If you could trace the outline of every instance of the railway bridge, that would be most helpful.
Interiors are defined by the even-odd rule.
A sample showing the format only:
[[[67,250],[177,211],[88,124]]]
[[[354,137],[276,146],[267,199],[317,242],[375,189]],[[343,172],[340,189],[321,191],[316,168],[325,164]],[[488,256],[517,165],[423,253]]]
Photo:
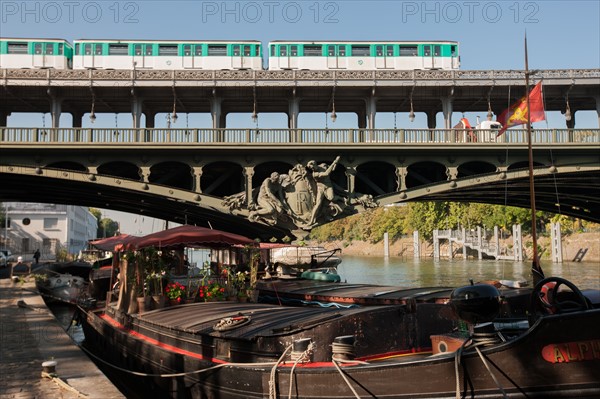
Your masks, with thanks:
[[[464,201],[529,207],[527,131],[512,129],[498,137],[488,131],[471,132],[455,129],[169,129],[14,128],[0,128],[0,201],[42,202],[81,205],[118,210],[186,223],[208,226],[264,239],[289,235],[303,238],[312,227],[373,207],[412,201]],[[600,222],[600,129],[535,129],[532,136],[537,209]]]

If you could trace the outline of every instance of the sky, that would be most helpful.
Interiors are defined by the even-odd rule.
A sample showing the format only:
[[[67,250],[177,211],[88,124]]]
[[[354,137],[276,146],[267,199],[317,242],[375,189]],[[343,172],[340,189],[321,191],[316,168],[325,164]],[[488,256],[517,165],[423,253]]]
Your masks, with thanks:
[[[530,69],[573,69],[600,68],[600,0],[578,1],[351,1],[280,0],[248,1],[59,1],[0,1],[0,35],[4,37],[37,37],[74,39],[164,39],[261,40],[265,46],[271,40],[451,40],[460,42],[461,70],[524,70],[523,39],[527,34]],[[132,234],[148,233],[164,228],[164,222],[138,216],[124,216],[121,212],[105,211],[106,216],[121,221],[122,232]],[[50,126],[50,116],[26,114],[8,117],[8,126]],[[96,127],[131,126],[131,116],[127,114],[97,116]],[[181,115],[175,127],[210,126],[210,115]],[[395,118],[398,126],[407,124],[407,115],[377,114],[376,127],[393,127]],[[259,127],[282,127],[288,125],[285,115],[259,115]],[[591,112],[577,112],[577,127],[598,128],[598,115]],[[339,113],[335,124],[328,120],[328,128],[356,127],[356,115]],[[300,115],[299,127],[324,127],[326,116]],[[538,123],[539,127],[565,127],[564,117],[557,112],[547,114],[547,121]],[[249,115],[236,115],[227,120],[228,127],[253,126]],[[426,127],[426,115],[417,113],[414,128]],[[71,126],[70,114],[61,116],[60,126]],[[155,127],[166,127],[167,119],[158,115]],[[465,115],[473,122],[478,115],[485,120],[485,114]],[[457,121],[463,115],[455,113],[452,121]],[[440,112],[437,125],[443,125]]]

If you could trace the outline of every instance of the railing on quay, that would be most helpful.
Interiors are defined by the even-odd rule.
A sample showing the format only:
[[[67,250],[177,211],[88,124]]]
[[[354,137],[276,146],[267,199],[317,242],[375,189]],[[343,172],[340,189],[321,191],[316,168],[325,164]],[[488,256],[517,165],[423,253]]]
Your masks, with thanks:
[[[0,132],[0,144],[5,143],[17,144],[21,143],[76,144],[144,144],[142,143],[179,145],[192,144],[254,144],[258,145],[303,144],[425,144],[464,144],[469,145],[488,144],[527,144],[527,131],[523,129],[511,129],[499,136],[492,130],[430,129],[225,129],[199,128],[174,129],[160,128],[29,128],[1,127]],[[532,142],[536,144],[565,144],[569,143],[586,144],[600,143],[600,129],[533,129],[532,134]]]

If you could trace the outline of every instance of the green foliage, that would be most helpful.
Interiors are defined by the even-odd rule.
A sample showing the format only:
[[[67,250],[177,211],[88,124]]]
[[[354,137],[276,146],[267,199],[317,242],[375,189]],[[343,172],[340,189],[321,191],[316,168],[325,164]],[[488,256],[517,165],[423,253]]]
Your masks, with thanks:
[[[394,240],[418,230],[422,238],[428,240],[432,238],[433,229],[457,229],[463,227],[468,229],[478,226],[484,226],[490,228],[497,226],[505,230],[511,230],[513,225],[521,224],[523,232],[527,234],[531,232],[531,210],[524,208],[473,203],[445,202],[415,202],[402,206],[377,208],[323,225],[311,231],[310,239],[321,242],[326,242],[336,240],[343,241],[346,246],[353,240],[357,240],[375,243],[382,241],[385,231],[389,234],[390,239]],[[551,221],[558,221],[570,232],[600,230],[600,225],[565,216],[556,215],[545,212],[537,212],[538,230],[543,233],[545,225]]]

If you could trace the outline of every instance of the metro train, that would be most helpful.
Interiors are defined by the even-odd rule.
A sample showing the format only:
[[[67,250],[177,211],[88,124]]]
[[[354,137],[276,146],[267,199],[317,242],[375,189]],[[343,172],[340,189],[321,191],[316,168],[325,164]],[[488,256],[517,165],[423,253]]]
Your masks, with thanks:
[[[72,45],[64,39],[46,39],[0,38],[0,68],[110,69],[145,69],[178,70],[195,69],[218,70],[264,70],[262,45],[260,41],[247,40],[237,41],[185,41],[165,40],[159,41],[137,40],[75,40]],[[396,70],[433,69],[454,70],[460,68],[459,43],[453,41],[286,41],[279,40],[269,42],[267,70],[370,70],[385,69]]]

